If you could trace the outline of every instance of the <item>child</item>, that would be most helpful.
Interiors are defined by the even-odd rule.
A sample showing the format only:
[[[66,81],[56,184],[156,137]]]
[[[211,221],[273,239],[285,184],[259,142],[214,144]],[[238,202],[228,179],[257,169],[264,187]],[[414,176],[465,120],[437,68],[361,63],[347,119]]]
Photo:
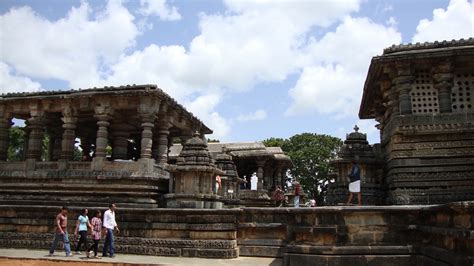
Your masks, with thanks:
[[[102,232],[102,228],[101,211],[97,210],[94,219],[93,217],[91,221],[92,229],[92,236],[94,243],[87,251],[87,255],[88,259],[90,257],[92,253],[92,248],[94,251],[94,258],[99,259],[101,259],[100,258],[97,253],[98,253],[98,248],[99,242],[101,238]]]

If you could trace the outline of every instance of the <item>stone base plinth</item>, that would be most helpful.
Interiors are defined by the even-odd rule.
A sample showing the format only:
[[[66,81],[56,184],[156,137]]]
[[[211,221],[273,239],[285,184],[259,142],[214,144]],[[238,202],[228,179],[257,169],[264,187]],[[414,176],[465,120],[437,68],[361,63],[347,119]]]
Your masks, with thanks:
[[[215,195],[191,194],[166,194],[164,197],[166,201],[166,208],[180,208],[203,209],[223,209],[223,202],[220,201],[221,196]]]
[[[263,190],[240,190],[239,195],[239,199],[241,200],[241,204],[244,206],[249,207],[268,207],[272,205],[272,201],[270,197],[268,196],[268,192],[269,191],[261,189]]]
[[[362,205],[381,205],[385,204],[386,193],[382,189],[380,185],[368,183],[362,183],[361,186],[362,201]],[[345,204],[348,200],[349,192],[348,188],[349,184],[341,183],[333,183],[329,185],[329,186],[326,198],[326,204],[331,205]],[[353,196],[352,203],[357,205],[357,196]]]

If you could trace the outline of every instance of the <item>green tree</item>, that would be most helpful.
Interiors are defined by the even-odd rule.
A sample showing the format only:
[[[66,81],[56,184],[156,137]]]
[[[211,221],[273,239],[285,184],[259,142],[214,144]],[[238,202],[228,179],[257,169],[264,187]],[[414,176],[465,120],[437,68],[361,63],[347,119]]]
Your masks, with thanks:
[[[14,126],[10,128],[9,133],[9,140],[8,157],[8,161],[19,161],[23,160],[24,156],[25,140],[26,135],[24,131],[21,127]]]
[[[335,158],[337,152],[343,143],[341,139],[327,135],[323,135],[311,133],[303,133],[292,136],[288,139],[272,138],[262,141],[267,146],[279,146],[291,158],[294,165],[290,171],[290,175],[298,180],[306,194],[311,198],[315,198],[319,205],[323,205],[326,192],[330,179],[329,172],[330,168],[329,163],[331,159]]]

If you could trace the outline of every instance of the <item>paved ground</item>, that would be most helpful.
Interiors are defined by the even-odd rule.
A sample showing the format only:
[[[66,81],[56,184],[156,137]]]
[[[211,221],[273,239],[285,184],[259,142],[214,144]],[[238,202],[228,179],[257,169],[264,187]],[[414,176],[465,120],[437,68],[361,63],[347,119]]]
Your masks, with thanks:
[[[147,256],[137,255],[119,254],[114,258],[104,258],[99,260],[95,259],[87,259],[85,255],[75,255],[66,259],[64,252],[58,250],[53,257],[47,257],[48,250],[7,249],[0,249],[0,265],[5,266],[27,266],[32,265],[36,266],[57,265],[86,266],[99,265],[103,266],[108,265],[176,265],[211,266],[219,266],[223,265],[230,266],[261,266],[278,266],[282,265],[282,259],[247,257],[240,257],[236,259],[206,259],[198,258],[168,257]]]

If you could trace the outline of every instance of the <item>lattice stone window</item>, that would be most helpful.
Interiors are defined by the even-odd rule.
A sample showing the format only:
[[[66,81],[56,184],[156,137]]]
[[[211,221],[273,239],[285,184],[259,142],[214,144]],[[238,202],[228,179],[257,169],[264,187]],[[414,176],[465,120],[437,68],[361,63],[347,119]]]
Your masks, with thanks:
[[[474,73],[455,73],[454,78],[454,85],[451,92],[452,108],[452,112],[474,112],[474,99],[473,95],[474,91]]]
[[[415,114],[428,114],[439,113],[438,92],[434,89],[433,82],[431,75],[428,71],[422,70],[416,71],[415,77],[410,94],[411,95],[412,113]]]

